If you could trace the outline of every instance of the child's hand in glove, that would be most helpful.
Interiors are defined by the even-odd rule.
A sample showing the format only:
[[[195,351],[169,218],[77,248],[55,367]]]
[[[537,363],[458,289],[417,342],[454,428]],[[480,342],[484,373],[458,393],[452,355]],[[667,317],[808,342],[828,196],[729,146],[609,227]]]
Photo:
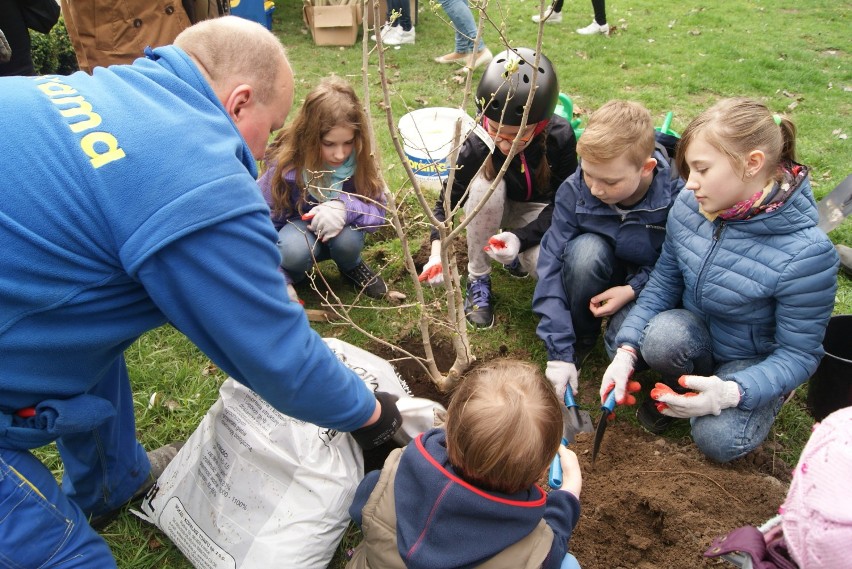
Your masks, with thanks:
[[[520,240],[514,233],[508,232],[502,232],[490,238],[488,244],[483,249],[489,257],[502,264],[509,264],[517,257],[520,250]]]
[[[572,395],[576,395],[578,390],[578,371],[574,363],[557,360],[552,360],[547,362],[545,376],[553,386],[556,392],[559,401],[563,401],[568,388],[572,389]]]
[[[657,383],[651,391],[651,397],[657,401],[656,407],[662,414],[678,418],[686,418],[697,417],[711,414],[719,416],[722,409],[738,406],[741,396],[739,386],[736,382],[723,380],[716,376],[683,376],[679,377],[678,384],[694,391],[683,394],[678,394],[665,384]]]
[[[317,237],[324,243],[338,235],[342,230],[346,224],[346,213],[345,204],[339,200],[329,200],[315,207],[302,216],[302,220],[310,221],[307,228],[315,233]]]
[[[619,347],[612,362],[608,366],[604,374],[600,389],[601,402],[604,402],[610,390],[614,389],[616,402],[619,405],[633,405],[636,401],[628,389],[628,381],[632,376],[638,359],[634,349],[629,347]]]

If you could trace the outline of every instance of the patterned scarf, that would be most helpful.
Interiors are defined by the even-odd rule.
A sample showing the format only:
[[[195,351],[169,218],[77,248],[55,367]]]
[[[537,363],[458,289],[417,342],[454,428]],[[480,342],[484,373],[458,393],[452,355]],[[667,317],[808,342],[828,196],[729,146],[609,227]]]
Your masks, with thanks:
[[[784,204],[807,176],[808,171],[807,167],[793,163],[781,164],[781,181],[777,182],[773,180],[760,190],[747,199],[739,202],[727,209],[718,213],[718,217],[726,221],[736,221],[750,219],[763,212],[770,213],[776,210]]]

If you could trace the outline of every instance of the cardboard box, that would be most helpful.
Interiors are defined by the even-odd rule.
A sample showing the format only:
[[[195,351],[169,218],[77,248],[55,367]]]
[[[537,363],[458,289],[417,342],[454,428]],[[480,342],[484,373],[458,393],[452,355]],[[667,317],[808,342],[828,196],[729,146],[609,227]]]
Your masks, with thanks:
[[[364,19],[368,27],[373,28],[373,7],[376,0],[371,0],[367,3],[366,8],[367,12]],[[379,0],[379,21],[381,26],[386,21],[387,13],[387,0]],[[409,0],[411,18],[413,27],[417,25],[417,16],[418,0]]]
[[[313,6],[304,6],[303,14],[305,23],[311,31],[315,44],[319,46],[347,46],[354,45],[359,34],[359,30],[362,19],[361,8],[360,4],[349,4],[347,5]]]

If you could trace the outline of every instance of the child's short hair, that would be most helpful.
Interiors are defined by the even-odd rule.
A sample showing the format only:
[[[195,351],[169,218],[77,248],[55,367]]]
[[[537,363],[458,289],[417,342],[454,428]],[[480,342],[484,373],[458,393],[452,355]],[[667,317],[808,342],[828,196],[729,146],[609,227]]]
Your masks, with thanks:
[[[465,480],[481,488],[513,495],[538,481],[558,450],[562,435],[562,416],[554,389],[536,366],[517,360],[500,359],[482,366],[470,373],[456,390],[448,407],[446,424],[448,457],[451,464]]]
[[[677,168],[683,178],[688,178],[690,170],[685,158],[686,148],[701,134],[709,144],[728,157],[733,169],[744,176],[746,157],[753,150],[762,150],[766,157],[765,167],[775,176],[778,164],[795,160],[796,149],[795,145],[796,129],[792,121],[778,115],[773,115],[766,105],[758,101],[743,97],[722,99],[693,119],[684,131],[679,144],[676,159]]]
[[[650,112],[642,105],[633,101],[611,100],[592,113],[587,125],[577,143],[577,154],[582,159],[597,163],[611,160],[624,155],[638,168],[642,167],[648,158],[652,157],[655,145],[655,132]]]

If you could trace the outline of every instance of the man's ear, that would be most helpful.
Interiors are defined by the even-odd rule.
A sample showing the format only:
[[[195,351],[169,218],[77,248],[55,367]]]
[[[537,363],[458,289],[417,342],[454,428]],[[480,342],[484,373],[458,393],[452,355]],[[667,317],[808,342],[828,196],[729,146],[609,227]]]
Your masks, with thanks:
[[[254,104],[256,97],[252,87],[247,84],[241,84],[236,86],[226,98],[223,103],[226,110],[233,121],[237,124],[244,114],[247,108]]]
[[[654,157],[649,157],[644,163],[641,168],[641,176],[643,177],[648,176],[652,174],[654,169],[657,165],[657,161]]]

